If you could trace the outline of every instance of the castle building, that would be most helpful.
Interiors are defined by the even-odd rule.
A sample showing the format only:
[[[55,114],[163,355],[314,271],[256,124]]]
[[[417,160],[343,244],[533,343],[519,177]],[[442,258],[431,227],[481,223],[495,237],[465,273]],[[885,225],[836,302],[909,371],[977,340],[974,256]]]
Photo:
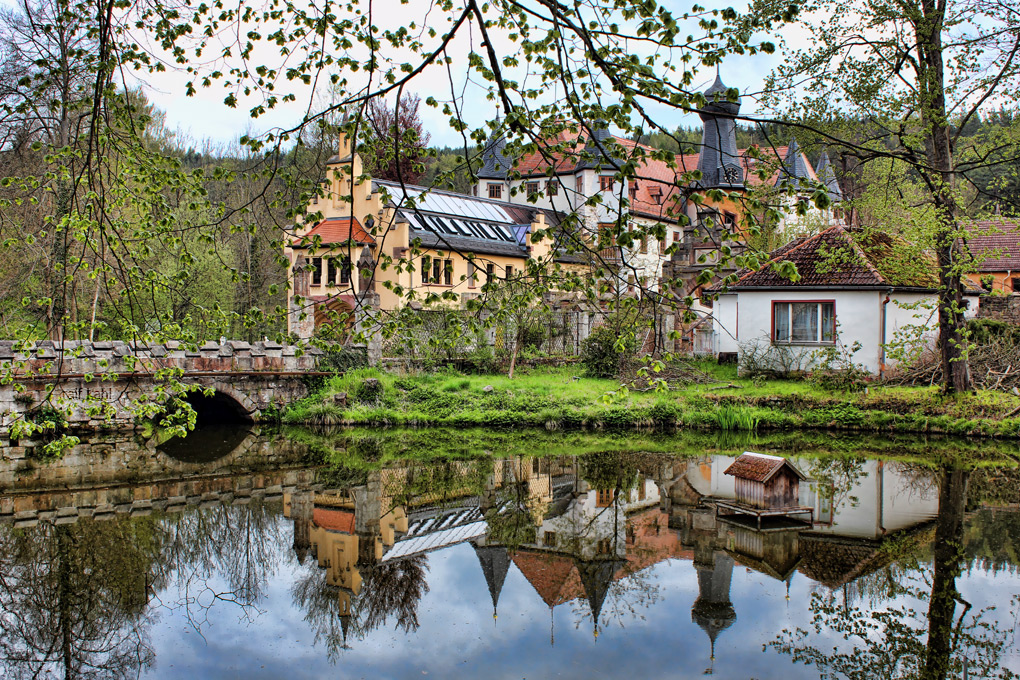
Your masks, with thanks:
[[[744,230],[746,209],[739,197],[753,189],[773,187],[780,205],[791,214],[777,228],[802,230],[813,224],[828,226],[832,213],[818,210],[807,202],[820,178],[794,139],[785,147],[751,150],[737,148],[736,121],[742,103],[739,96],[718,77],[703,94],[708,103],[697,112],[704,125],[699,153],[677,154],[668,162],[654,148],[611,134],[602,122],[586,125],[560,123],[561,130],[539,144],[539,149],[518,158],[509,158],[503,135],[497,135],[483,152],[483,163],[473,195],[577,216],[577,228],[598,253],[603,263],[619,267],[619,278],[658,293],[663,279],[681,278],[686,284],[683,293],[698,292],[697,277],[705,268],[716,264],[723,245],[738,253],[748,238]],[[831,166],[825,156],[825,182],[834,201],[841,197]],[[642,236],[622,247],[603,236],[608,233],[634,232]],[[636,163],[636,177],[622,183],[617,176],[623,163]],[[738,200],[719,198],[716,190],[738,195]],[[764,166],[769,169],[764,179],[758,170]],[[799,203],[804,215],[796,214]]]
[[[343,337],[364,305],[390,312],[411,303],[456,305],[480,294],[485,283],[504,281],[525,275],[529,260],[550,261],[552,254],[551,239],[532,239],[535,234],[558,225],[559,214],[545,209],[366,177],[360,155],[352,150],[349,140],[341,133],[339,152],[327,161],[326,174],[307,208],[308,218],[294,229],[285,245],[290,293],[287,330],[301,340],[327,332]]]

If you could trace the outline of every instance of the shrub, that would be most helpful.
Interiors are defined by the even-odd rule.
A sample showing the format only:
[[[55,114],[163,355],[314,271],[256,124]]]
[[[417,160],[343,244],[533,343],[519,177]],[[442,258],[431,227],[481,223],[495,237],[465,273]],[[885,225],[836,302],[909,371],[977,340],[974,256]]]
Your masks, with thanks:
[[[334,345],[328,345],[322,348],[325,354],[319,359],[319,366],[321,370],[343,373],[349,370],[368,366],[367,347],[346,347]]]
[[[353,394],[354,398],[363,403],[378,403],[383,396],[384,388],[382,381],[377,378],[366,378],[356,385]]]
[[[789,377],[803,373],[811,365],[813,351],[807,348],[772,343],[768,336],[740,344],[739,373],[753,379],[759,376],[772,377]]]
[[[610,326],[602,326],[593,330],[589,336],[583,341],[581,360],[588,374],[593,377],[604,378],[614,378],[619,375],[622,361],[636,351],[636,339],[632,336],[627,335],[619,336]]]
[[[816,367],[811,376],[811,381],[823,388],[847,392],[862,392],[866,386],[866,381],[870,374],[864,366],[853,362],[853,357],[861,348],[861,342],[855,342],[849,347],[841,343],[815,351]]]

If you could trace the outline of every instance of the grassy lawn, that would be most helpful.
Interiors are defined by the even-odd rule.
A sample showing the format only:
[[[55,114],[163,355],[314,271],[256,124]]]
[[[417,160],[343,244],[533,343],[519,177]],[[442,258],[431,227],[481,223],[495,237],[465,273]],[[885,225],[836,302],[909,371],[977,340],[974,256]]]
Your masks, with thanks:
[[[377,369],[359,369],[328,379],[312,396],[291,406],[284,415],[284,422],[330,425],[496,427],[543,427],[550,430],[575,429],[655,428],[669,430],[684,428],[732,430],[797,429],[833,429],[857,431],[929,432],[961,435],[1020,437],[1020,417],[1006,417],[1019,402],[1014,396],[990,391],[947,398],[934,388],[869,385],[866,391],[850,392],[825,387],[808,379],[753,381],[736,376],[736,366],[702,362],[696,366],[718,382],[692,385],[660,392],[622,389],[617,381],[585,377],[582,365],[521,370],[512,381],[504,375],[471,375],[445,371],[407,375],[383,372]]]

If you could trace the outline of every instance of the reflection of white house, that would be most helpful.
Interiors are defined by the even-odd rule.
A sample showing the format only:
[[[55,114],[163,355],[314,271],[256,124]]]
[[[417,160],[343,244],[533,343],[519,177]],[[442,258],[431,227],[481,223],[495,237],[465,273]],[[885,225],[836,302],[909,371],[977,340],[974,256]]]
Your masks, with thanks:
[[[879,538],[889,533],[909,529],[934,518],[938,508],[938,492],[934,484],[914,478],[899,464],[869,458],[846,474],[842,465],[830,469],[817,459],[802,459],[792,461],[803,471],[816,478],[809,483],[802,483],[800,489],[800,504],[815,509],[813,531],[830,535],[857,538]],[[687,480],[698,493],[710,498],[736,499],[735,478],[723,473],[736,458],[725,456],[713,456],[710,461],[688,463]]]
[[[579,493],[571,500],[563,513],[545,518],[537,529],[536,544],[540,547],[556,551],[569,552],[583,559],[591,559],[601,555],[613,554],[619,557],[625,557],[626,516],[632,512],[659,505],[658,488],[653,480],[641,479],[635,489],[616,495],[614,491],[589,489]]]
[[[776,368],[806,371],[818,362],[818,351],[832,346],[848,352],[859,342],[860,348],[851,359],[879,376],[891,362],[887,355],[890,343],[932,338],[937,330],[937,281],[935,267],[911,252],[909,246],[885,234],[857,232],[837,224],[816,235],[799,238],[772,253],[772,259],[756,271],[745,271],[719,298],[714,313],[717,353],[741,358],[753,351]],[[790,280],[778,270],[786,262],[796,265],[797,281]],[[972,312],[977,309],[976,289],[970,301]]]

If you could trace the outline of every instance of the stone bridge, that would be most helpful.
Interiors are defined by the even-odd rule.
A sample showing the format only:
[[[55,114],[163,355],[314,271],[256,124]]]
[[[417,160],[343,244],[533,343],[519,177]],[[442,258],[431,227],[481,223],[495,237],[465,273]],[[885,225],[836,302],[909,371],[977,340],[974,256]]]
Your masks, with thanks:
[[[23,349],[11,341],[0,341],[0,438],[8,435],[17,419],[38,417],[45,405],[59,410],[70,428],[83,430],[132,428],[136,426],[140,409],[166,401],[170,376],[184,385],[214,390],[212,397],[197,390],[187,394],[187,399],[197,412],[201,422],[256,421],[261,410],[286,404],[307,395],[306,377],[325,374],[317,369],[322,352],[318,348],[263,342],[227,341],[196,346],[172,341],[162,344],[114,342],[40,342]]]

